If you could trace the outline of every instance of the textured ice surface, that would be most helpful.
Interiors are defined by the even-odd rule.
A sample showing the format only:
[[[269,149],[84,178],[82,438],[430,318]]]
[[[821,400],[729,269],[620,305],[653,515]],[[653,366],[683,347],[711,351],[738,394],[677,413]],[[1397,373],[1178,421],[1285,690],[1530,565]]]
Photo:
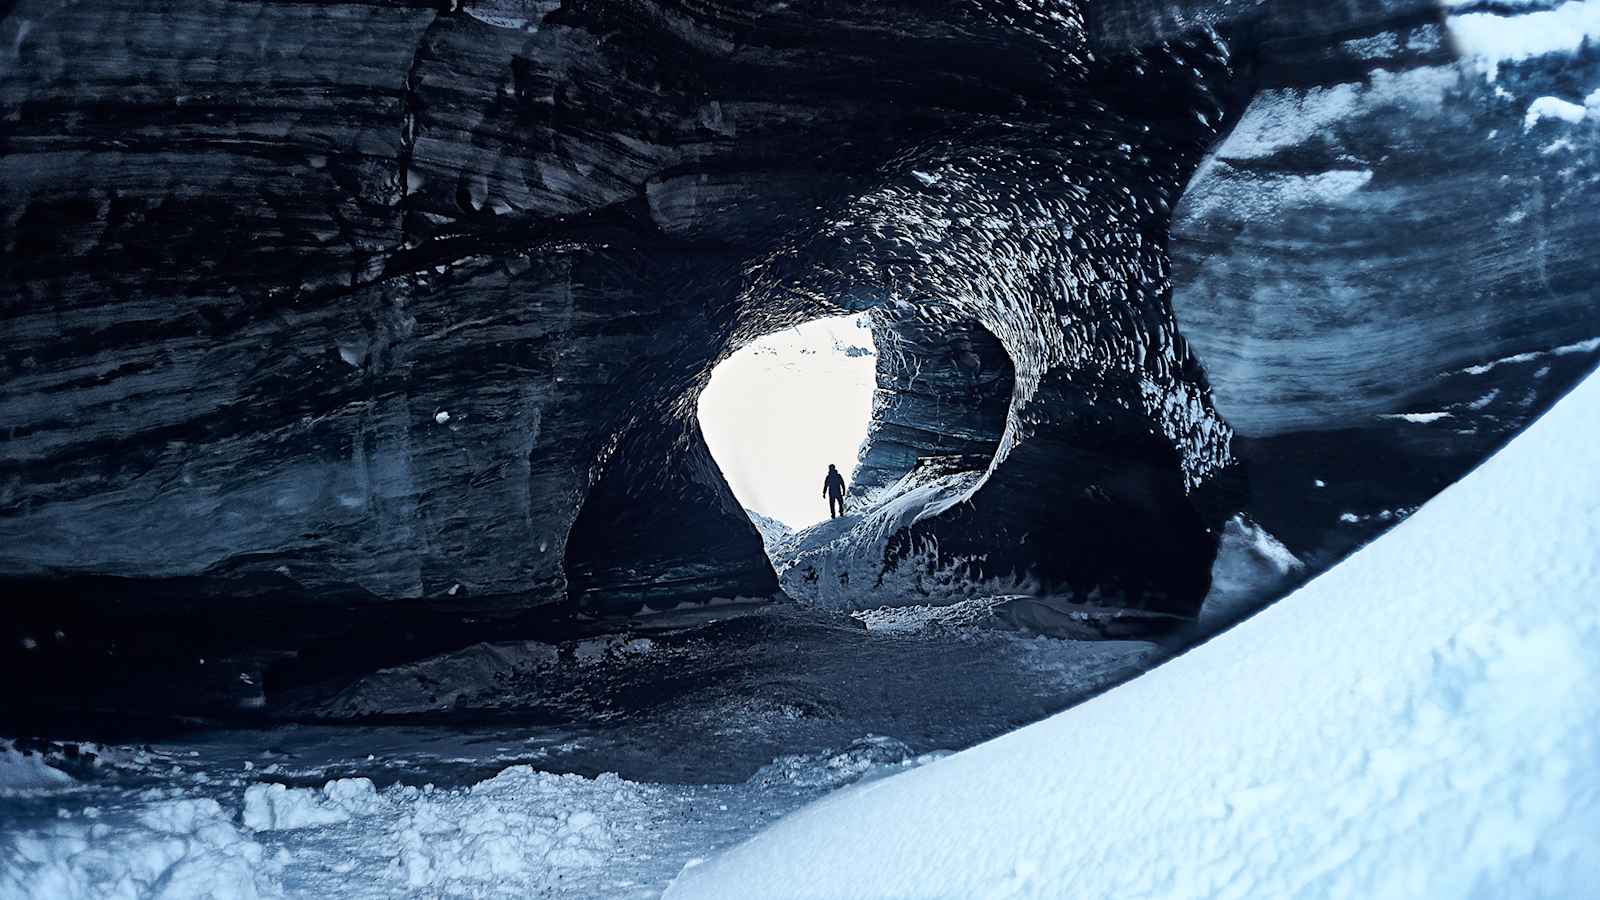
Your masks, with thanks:
[[[1600,436],[1600,378],[1590,377],[1513,443],[1382,538],[1260,615],[1161,668],[1068,712],[912,772],[828,797],[711,862],[687,869],[668,892],[670,898],[849,897],[1571,897],[1587,895],[1600,876],[1600,709],[1593,700],[1600,681],[1600,549],[1600,477],[1592,451]]]

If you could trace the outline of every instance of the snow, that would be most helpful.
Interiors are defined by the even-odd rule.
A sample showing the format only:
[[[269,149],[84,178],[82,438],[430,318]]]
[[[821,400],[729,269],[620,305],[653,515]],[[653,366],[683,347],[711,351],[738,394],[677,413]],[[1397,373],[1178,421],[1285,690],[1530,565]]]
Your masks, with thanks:
[[[934,516],[968,496],[979,479],[977,472],[934,475],[915,470],[867,498],[851,497],[846,515],[814,525],[773,544],[768,550],[784,591],[793,598],[818,608],[857,609],[882,606],[887,598],[930,598],[943,602],[1029,593],[1030,586],[1015,579],[972,580],[963,560],[938,560],[933,547],[921,547],[892,570],[883,569],[884,550],[893,534],[923,518]]]
[[[1379,418],[1400,420],[1420,424],[1428,424],[1453,416],[1449,411],[1434,411],[1431,412],[1388,414],[1379,415]]]
[[[514,766],[470,787],[451,790],[394,785],[379,792],[368,778],[335,779],[316,789],[264,783],[248,785],[238,814],[212,797],[187,796],[178,788],[150,789],[114,824],[97,809],[66,811],[32,829],[10,829],[0,837],[0,898],[254,898],[336,893],[340,896],[448,896],[503,897],[544,896],[578,875],[601,876],[618,855],[617,822],[624,819],[635,830],[647,819],[657,789],[607,775],[592,779]],[[843,778],[864,775],[869,763],[857,761]],[[301,865],[301,857],[321,856],[316,865]],[[275,852],[265,843],[269,837],[280,842]],[[360,880],[342,877],[360,871]]]
[[[1600,434],[1600,378],[1593,375],[1507,447],[1379,539],[1262,613],[1150,673],[1067,712],[910,772],[839,792],[787,817],[742,845],[681,873],[666,895],[677,900],[767,897],[1558,897],[1586,896],[1600,874],[1600,706],[1593,701],[1600,679],[1600,551],[1600,473],[1592,453]]]
[[[245,791],[242,824],[255,831],[287,830],[347,822],[354,816],[372,811],[378,802],[375,784],[368,778],[353,778],[330,781],[319,791],[289,788],[282,784],[255,784]]]
[[[1285,592],[1289,581],[1304,571],[1304,563],[1273,535],[1241,513],[1229,519],[1224,525],[1220,538],[1217,557],[1213,565],[1211,588],[1203,602],[1199,622],[1204,633],[1214,633],[1256,612],[1267,602]]]
[[[781,522],[752,510],[746,509],[745,513],[762,537],[764,547],[770,552],[775,545],[791,536],[794,532],[790,527]]]
[[[1544,96],[1536,99],[1529,105],[1524,120],[1524,131],[1529,130],[1544,119],[1559,119],[1571,124],[1581,123],[1586,116],[1586,107],[1552,96]]]
[[[1484,374],[1502,365],[1530,362],[1547,355],[1562,356],[1578,353],[1588,353],[1600,348],[1600,336],[1556,347],[1548,350],[1523,352],[1484,363],[1466,367],[1460,370],[1464,373],[1476,375]]]
[[[1475,59],[1488,80],[1495,81],[1500,65],[1555,53],[1575,53],[1587,39],[1600,36],[1600,0],[1571,0],[1551,9],[1510,16],[1489,12],[1470,13],[1447,17],[1447,24],[1459,54]]]
[[[249,773],[264,772],[247,760],[194,758],[193,751],[95,751],[106,764],[92,784],[71,787],[71,797],[33,794],[0,807],[0,900],[74,900],[78,898],[220,898],[332,897],[347,898],[654,898],[685,861],[746,836],[776,816],[837,787],[906,770],[944,755],[914,752],[899,740],[869,735],[838,750],[780,756],[742,784],[644,785],[609,774],[590,778],[514,765],[466,787],[393,784],[380,788],[365,777],[327,780],[320,788],[249,782]],[[328,761],[341,770],[351,762],[341,757]],[[1042,658],[1039,673],[1049,676],[1052,666]],[[131,781],[114,788],[118,771]],[[317,770],[294,767],[299,778]],[[489,758],[456,761],[482,765]],[[351,747],[373,740],[353,737]]]
[[[870,735],[835,753],[831,753],[820,760],[813,755],[799,754],[781,756],[759,770],[751,779],[752,783],[765,784],[781,783],[812,787],[836,787],[857,781],[867,776],[882,777],[892,771],[922,765],[948,754],[938,753],[917,755],[903,742],[887,737]]]
[[[395,866],[409,890],[462,895],[524,896],[549,891],[574,870],[602,868],[615,851],[616,841],[610,821],[617,808],[630,811],[644,803],[649,789],[607,774],[592,780],[573,775],[552,775],[519,765],[463,791],[445,792],[400,788],[388,799],[402,807],[401,814],[387,825],[392,848],[396,849]]]
[[[37,754],[20,752],[8,741],[0,741],[0,798],[44,792],[69,786],[75,782],[69,775],[47,764],[43,758]]]
[[[112,898],[177,900],[202,897],[235,900],[282,896],[277,879],[284,858],[267,854],[264,847],[236,828],[232,815],[213,799],[180,798],[153,802],[126,827],[112,828],[88,813],[55,821],[36,831],[11,835],[11,845],[0,861],[0,897],[63,900]]]

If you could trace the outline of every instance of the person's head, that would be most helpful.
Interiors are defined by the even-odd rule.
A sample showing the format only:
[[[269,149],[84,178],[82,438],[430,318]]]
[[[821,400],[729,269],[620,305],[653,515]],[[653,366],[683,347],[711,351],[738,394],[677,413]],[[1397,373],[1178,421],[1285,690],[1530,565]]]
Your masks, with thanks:
[[[837,471],[835,465],[831,464],[827,467],[830,473]]]

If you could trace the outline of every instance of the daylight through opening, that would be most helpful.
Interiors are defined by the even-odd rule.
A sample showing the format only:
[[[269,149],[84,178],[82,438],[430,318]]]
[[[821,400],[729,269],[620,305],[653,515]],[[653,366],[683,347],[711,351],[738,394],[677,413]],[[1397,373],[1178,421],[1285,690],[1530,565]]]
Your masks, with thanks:
[[[698,417],[707,444],[735,496],[746,509],[793,529],[800,529],[827,518],[829,512],[822,485],[830,463],[849,481],[853,479],[858,453],[869,429],[876,381],[876,353],[867,312],[819,319],[754,340],[718,365],[698,402]]]

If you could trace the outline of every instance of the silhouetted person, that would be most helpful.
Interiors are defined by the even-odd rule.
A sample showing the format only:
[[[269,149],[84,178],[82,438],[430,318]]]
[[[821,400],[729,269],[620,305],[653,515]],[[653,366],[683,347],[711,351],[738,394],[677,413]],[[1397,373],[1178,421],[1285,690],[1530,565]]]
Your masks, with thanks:
[[[830,463],[823,487],[823,491],[828,500],[831,519],[844,514],[844,499],[846,491],[845,481],[835,467]]]

